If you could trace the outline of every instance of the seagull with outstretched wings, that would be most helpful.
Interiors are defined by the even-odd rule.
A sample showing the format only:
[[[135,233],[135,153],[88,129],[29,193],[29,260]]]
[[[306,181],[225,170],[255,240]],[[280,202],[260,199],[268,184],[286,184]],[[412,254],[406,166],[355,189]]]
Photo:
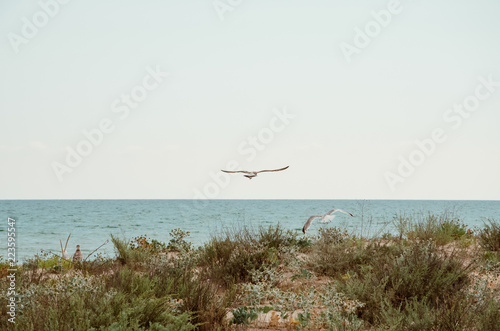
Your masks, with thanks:
[[[267,172],[273,172],[282,171],[288,168],[290,166],[286,166],[286,167],[278,169],[270,170],[251,171],[243,171],[245,170],[233,171],[221,170],[222,172],[231,173],[243,173],[246,178],[252,179],[252,178],[257,176],[258,173]]]
[[[305,235],[305,232],[310,226],[315,218],[321,217],[321,222],[324,223],[328,223],[335,218],[335,215],[331,215],[338,211],[351,216],[352,218],[354,215],[348,212],[344,211],[340,209],[336,209],[334,208],[327,213],[322,215],[314,215],[309,217],[309,218],[306,222],[302,230],[302,231]]]

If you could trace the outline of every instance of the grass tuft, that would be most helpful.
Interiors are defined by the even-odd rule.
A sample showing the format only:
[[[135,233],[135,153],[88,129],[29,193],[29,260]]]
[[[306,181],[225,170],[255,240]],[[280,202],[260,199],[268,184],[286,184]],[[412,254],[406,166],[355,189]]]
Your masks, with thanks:
[[[242,228],[241,230],[227,231],[221,235],[213,237],[208,244],[202,248],[200,258],[200,265],[203,269],[203,275],[208,279],[228,287],[235,283],[251,281],[251,275],[252,271],[262,269],[275,267],[286,260],[286,257],[293,253],[296,249],[300,249],[308,245],[303,241],[298,240],[296,234],[277,225],[266,229],[261,227],[257,230],[252,230],[246,227]]]
[[[399,235],[399,239],[405,238],[411,240],[432,240],[439,245],[445,245],[451,242],[465,238],[471,235],[465,224],[458,219],[454,219],[450,218],[448,213],[444,213],[440,215],[432,215],[434,214],[409,216],[402,214],[393,217],[393,224]]]
[[[500,251],[500,222],[491,219],[487,221],[490,224],[485,224],[483,228],[479,233],[479,243],[481,247],[485,250],[489,251],[496,252]]]

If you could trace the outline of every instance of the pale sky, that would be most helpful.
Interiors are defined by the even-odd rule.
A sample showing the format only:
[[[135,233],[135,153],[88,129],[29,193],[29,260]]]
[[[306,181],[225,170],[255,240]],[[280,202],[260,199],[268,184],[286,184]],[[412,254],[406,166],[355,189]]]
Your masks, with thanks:
[[[0,3],[0,199],[188,199],[201,197],[232,199],[500,199],[500,1],[449,0],[353,1],[312,0],[266,1],[209,0],[105,1],[54,0],[24,1],[5,0]],[[254,170],[290,167],[283,172],[262,174],[252,180],[219,172],[228,167]]]

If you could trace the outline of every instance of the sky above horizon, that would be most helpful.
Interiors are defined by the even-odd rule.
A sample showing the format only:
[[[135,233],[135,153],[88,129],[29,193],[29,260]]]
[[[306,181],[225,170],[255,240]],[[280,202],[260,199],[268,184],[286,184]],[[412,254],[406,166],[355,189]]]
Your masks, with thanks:
[[[0,3],[0,93],[0,199],[180,199],[201,198],[234,199],[500,199],[500,3],[491,1],[356,1],[238,1],[234,0],[118,2],[45,0],[21,2],[10,0]],[[256,170],[288,167],[286,171],[260,174],[255,179],[221,173],[220,169]]]

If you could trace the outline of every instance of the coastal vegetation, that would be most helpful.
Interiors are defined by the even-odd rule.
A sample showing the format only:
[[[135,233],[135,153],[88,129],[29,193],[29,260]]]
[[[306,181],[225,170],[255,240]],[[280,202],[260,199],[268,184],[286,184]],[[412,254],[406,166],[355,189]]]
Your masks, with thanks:
[[[250,329],[317,330],[500,330],[500,222],[491,219],[481,228],[468,229],[460,220],[441,215],[410,216],[396,215],[393,220],[394,231],[368,238],[331,226],[321,227],[316,233],[305,236],[277,225],[257,228],[243,227],[221,231],[202,246],[194,247],[189,241],[189,233],[177,228],[170,232],[170,242],[163,243],[144,235],[128,240],[111,235],[116,254],[112,259],[97,253],[91,259],[73,262],[47,253],[35,256],[17,267],[15,296],[16,300],[15,324],[9,322],[7,312],[8,264],[0,261],[0,330],[241,330]]]

